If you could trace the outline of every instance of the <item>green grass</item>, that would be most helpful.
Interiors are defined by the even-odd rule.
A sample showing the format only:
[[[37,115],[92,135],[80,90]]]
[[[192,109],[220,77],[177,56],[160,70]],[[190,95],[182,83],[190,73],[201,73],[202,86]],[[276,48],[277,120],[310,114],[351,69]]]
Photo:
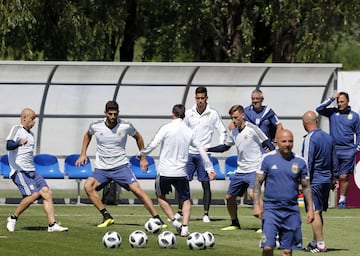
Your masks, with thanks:
[[[211,211],[212,223],[204,224],[201,220],[202,206],[193,206],[190,226],[190,231],[210,231],[215,235],[216,241],[215,248],[206,250],[198,251],[189,250],[186,246],[186,238],[177,236],[176,249],[159,249],[156,243],[157,235],[149,235],[149,241],[146,248],[131,248],[128,242],[128,237],[131,232],[138,229],[144,230],[143,225],[149,217],[148,213],[143,206],[131,206],[127,205],[107,206],[116,220],[116,224],[103,229],[95,227],[101,220],[101,216],[93,206],[89,205],[82,206],[70,205],[56,205],[57,220],[70,228],[69,232],[63,233],[47,233],[46,228],[46,218],[40,205],[33,205],[22,215],[18,222],[14,233],[6,232],[6,217],[15,209],[16,205],[1,205],[0,210],[0,255],[24,255],[29,256],[36,255],[107,255],[158,255],[205,255],[209,256],[230,255],[250,256],[261,255],[261,250],[258,246],[260,235],[254,231],[260,227],[260,221],[252,216],[252,207],[240,206],[238,214],[243,229],[234,231],[221,231],[220,229],[229,224],[229,218],[225,206],[212,206]],[[326,254],[339,256],[346,255],[360,255],[357,245],[360,228],[357,224],[360,220],[360,209],[330,209],[324,214],[325,228],[325,236],[327,247],[331,250]],[[118,231],[124,241],[119,249],[107,249],[103,247],[101,240],[104,233],[110,230]],[[303,233],[304,245],[311,240],[311,226],[303,222]],[[293,255],[309,255],[309,253],[294,251]],[[160,215],[165,216],[157,205]],[[168,230],[175,231],[170,224]],[[275,251],[275,255],[280,255],[280,251]]]

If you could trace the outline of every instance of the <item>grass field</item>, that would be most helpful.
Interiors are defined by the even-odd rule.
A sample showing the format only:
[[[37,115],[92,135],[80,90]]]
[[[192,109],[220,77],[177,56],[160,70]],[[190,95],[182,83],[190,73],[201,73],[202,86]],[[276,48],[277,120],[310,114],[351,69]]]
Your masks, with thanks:
[[[79,206],[75,205],[56,205],[57,220],[70,228],[69,232],[63,233],[48,233],[46,229],[46,220],[41,205],[33,205],[22,215],[18,222],[14,234],[6,231],[6,218],[14,209],[17,205],[1,205],[0,210],[0,255],[24,255],[28,256],[37,255],[125,255],[177,255],[205,255],[209,256],[230,255],[242,255],[246,256],[261,255],[261,250],[258,246],[260,235],[255,232],[260,226],[260,221],[252,216],[252,208],[246,206],[240,207],[238,211],[242,229],[234,231],[221,231],[220,229],[230,223],[225,206],[212,206],[211,211],[212,222],[206,224],[201,221],[202,206],[193,206],[190,226],[190,231],[210,231],[216,236],[216,243],[214,248],[200,251],[194,251],[186,248],[186,238],[177,236],[176,248],[170,249],[159,249],[156,243],[156,235],[149,235],[149,241],[146,248],[131,248],[128,241],[128,237],[131,232],[138,229],[144,230],[143,225],[149,217],[144,207],[127,205],[107,206],[117,223],[107,228],[97,228],[96,226],[101,220],[101,216],[92,205]],[[360,227],[356,224],[360,223],[360,209],[330,209],[324,214],[325,228],[325,238],[329,250],[327,254],[336,256],[349,255],[355,256],[360,254],[357,244],[359,240]],[[110,230],[118,231],[124,241],[119,249],[107,249],[103,247],[101,240],[104,233]],[[311,226],[303,222],[303,233],[304,245],[311,240]],[[294,251],[293,255],[309,255],[309,253],[298,251]],[[168,230],[175,231],[170,224]],[[280,251],[275,251],[275,255],[280,255]],[[160,216],[164,216],[159,207]]]

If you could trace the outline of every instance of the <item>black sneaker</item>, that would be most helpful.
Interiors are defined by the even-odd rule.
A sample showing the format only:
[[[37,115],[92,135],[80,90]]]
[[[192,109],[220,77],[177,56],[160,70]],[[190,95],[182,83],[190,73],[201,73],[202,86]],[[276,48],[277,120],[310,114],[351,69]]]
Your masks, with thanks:
[[[304,251],[307,252],[313,252],[311,251],[317,248],[316,244],[314,247],[310,242],[307,246],[307,247],[304,248]]]

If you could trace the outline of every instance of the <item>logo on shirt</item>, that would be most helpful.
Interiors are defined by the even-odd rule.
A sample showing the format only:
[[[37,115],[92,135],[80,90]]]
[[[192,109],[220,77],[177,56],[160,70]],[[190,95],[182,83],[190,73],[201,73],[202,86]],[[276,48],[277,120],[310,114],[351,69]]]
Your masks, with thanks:
[[[353,118],[353,114],[351,113],[349,113],[347,117],[349,119],[347,120],[352,120]]]
[[[33,184],[32,184],[29,186],[31,191],[33,191],[35,188]]]
[[[120,138],[122,134],[121,131],[118,131],[118,132],[117,134]]]
[[[244,140],[247,140],[248,138],[248,136],[246,134],[244,137]]]
[[[292,168],[292,173],[297,174],[299,170],[298,169],[298,164],[297,163],[293,163]]]
[[[277,170],[279,168],[275,165],[274,165],[270,168],[273,170]]]

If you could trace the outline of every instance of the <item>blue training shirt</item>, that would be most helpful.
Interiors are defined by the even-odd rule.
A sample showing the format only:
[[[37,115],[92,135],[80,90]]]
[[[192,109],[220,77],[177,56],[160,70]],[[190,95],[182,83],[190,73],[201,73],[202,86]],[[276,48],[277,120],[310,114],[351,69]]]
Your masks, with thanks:
[[[332,180],[338,178],[338,163],[335,150],[334,142],[331,136],[327,133],[319,128],[309,132],[304,138],[303,142],[302,151],[302,155],[307,163],[310,175],[311,184],[331,183]]]
[[[335,107],[331,107],[327,108],[335,99],[334,97],[331,97],[318,106],[316,110],[319,114],[325,116],[329,118],[330,128],[330,136],[334,139],[336,150],[342,151],[351,150],[355,151],[360,151],[360,121],[359,116],[356,112],[352,111],[350,107],[345,110],[339,111],[339,109]],[[356,141],[354,145],[354,134],[356,134]]]
[[[260,112],[256,112],[253,108],[253,104],[249,106],[245,107],[244,111],[245,115],[245,120],[250,122],[254,124],[260,128],[270,140],[273,140],[275,136],[276,128],[277,124],[281,123],[280,122],[277,116],[273,110],[268,106],[262,106],[262,108]]]
[[[309,177],[307,165],[304,159],[300,156],[296,155],[293,152],[290,159],[284,159],[277,150],[275,150],[263,155],[263,157],[260,168],[256,173],[264,174],[265,176],[264,205],[264,209],[287,209],[297,211],[298,209],[298,186],[301,182],[302,179],[308,179]]]

